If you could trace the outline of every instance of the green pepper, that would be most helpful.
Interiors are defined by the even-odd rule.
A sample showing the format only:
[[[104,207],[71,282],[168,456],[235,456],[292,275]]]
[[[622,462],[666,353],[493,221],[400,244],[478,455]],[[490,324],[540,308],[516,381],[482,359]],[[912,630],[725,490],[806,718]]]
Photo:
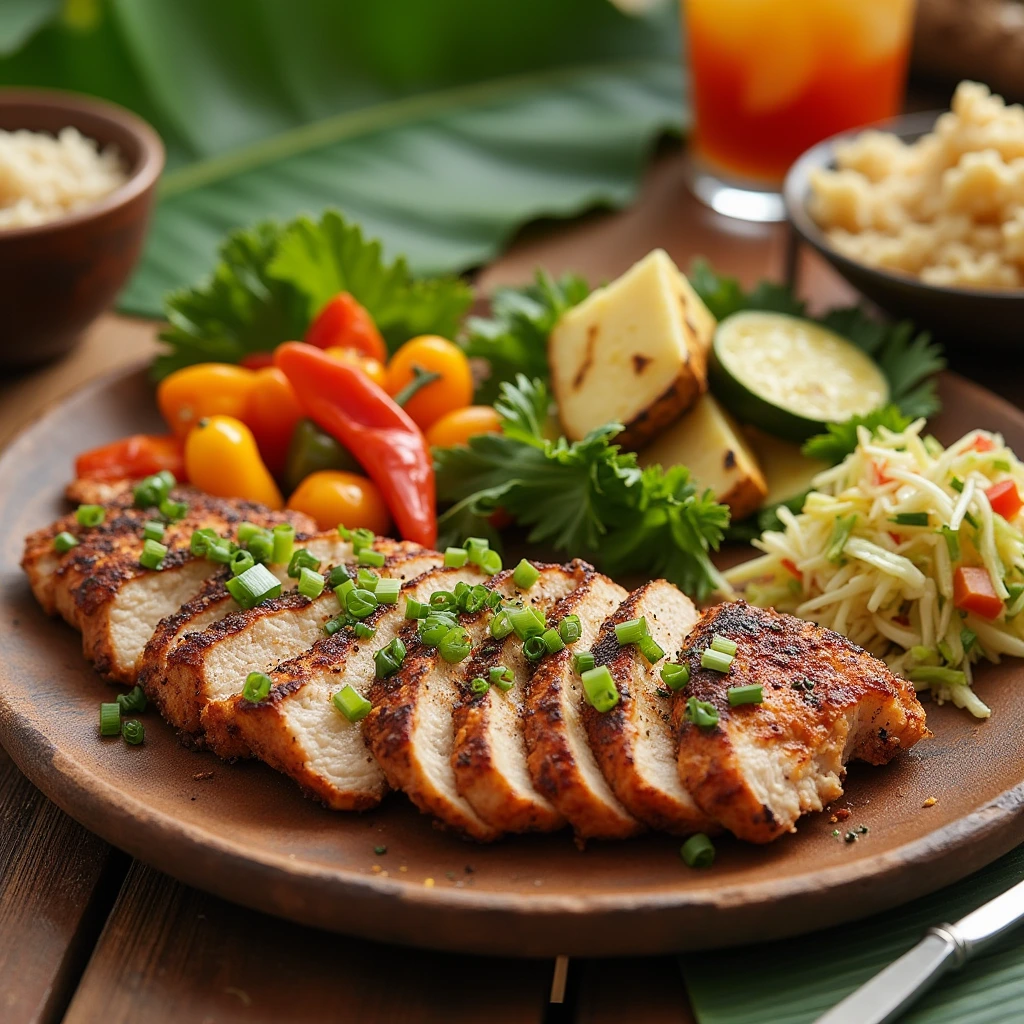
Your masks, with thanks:
[[[291,439],[287,456],[284,481],[288,492],[292,493],[306,477],[315,472],[323,470],[339,470],[362,473],[361,467],[348,450],[334,438],[320,429],[312,420],[302,419],[297,423]]]

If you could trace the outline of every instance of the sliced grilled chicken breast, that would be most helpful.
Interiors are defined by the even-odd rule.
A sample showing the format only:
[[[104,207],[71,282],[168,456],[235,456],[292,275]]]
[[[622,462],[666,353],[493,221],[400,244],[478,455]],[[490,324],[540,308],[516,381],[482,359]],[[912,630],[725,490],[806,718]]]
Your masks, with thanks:
[[[679,730],[678,766],[681,780],[705,813],[744,840],[764,844],[793,829],[801,814],[819,810],[841,795],[846,762],[856,758],[880,765],[929,735],[924,713],[911,684],[893,675],[885,664],[838,634],[795,617],[739,602],[709,608],[686,640],[691,675],[688,686],[673,697],[673,718]],[[701,655],[718,633],[738,645],[729,673],[701,668]],[[689,721],[686,711],[690,697],[713,705],[718,715],[718,724],[704,729]],[[744,685],[761,685],[763,702],[730,707],[728,689]]]
[[[666,580],[653,581],[632,592],[604,624],[592,650],[596,664],[608,666],[621,699],[610,711],[602,713],[585,701],[581,710],[592,750],[604,775],[622,804],[637,818],[652,828],[680,835],[715,828],[680,781],[677,765],[676,733],[671,721],[672,695],[659,678],[664,659],[652,666],[634,644],[619,645],[614,626],[644,617],[651,637],[672,660],[700,616],[690,600]]]
[[[530,774],[535,786],[572,825],[579,839],[627,837],[641,830],[643,825],[627,811],[608,784],[590,748],[582,711],[585,700],[583,687],[572,666],[572,651],[566,649],[542,660],[528,686],[524,724]],[[581,618],[582,636],[573,649],[587,650],[594,644],[602,624],[626,598],[626,591],[598,572],[587,572],[577,588],[557,605],[550,616],[556,621],[572,613]]]
[[[526,691],[534,665],[523,655],[522,642],[513,634],[501,640],[486,639],[476,647],[462,672],[461,687],[465,696],[453,711],[454,740],[451,760],[458,793],[468,801],[479,816],[491,826],[505,832],[553,831],[565,825],[565,819],[548,799],[535,788],[529,773],[522,717]],[[548,574],[544,591],[528,590],[523,596],[532,605],[548,613],[556,602],[572,591],[591,567],[577,560],[566,567],[563,575]],[[512,671],[512,686],[504,692],[494,686],[481,695],[468,689],[473,678],[488,679],[491,668],[500,666]]]
[[[312,649],[271,671],[274,682],[268,698],[253,704],[239,696],[209,707],[208,716],[217,713],[230,720],[230,726],[258,758],[295,780],[307,794],[336,810],[363,810],[377,805],[389,787],[384,774],[363,739],[363,722],[351,723],[333,706],[332,696],[347,684],[367,698],[375,677],[374,653],[391,642],[408,625],[404,610],[409,597],[425,604],[436,590],[451,590],[457,582],[478,583],[484,578],[472,565],[461,569],[443,569],[441,555],[426,553],[405,563],[410,569],[414,563],[427,570],[406,583],[396,605],[380,605],[365,621],[376,629],[373,639],[361,640],[348,628],[318,642]]]

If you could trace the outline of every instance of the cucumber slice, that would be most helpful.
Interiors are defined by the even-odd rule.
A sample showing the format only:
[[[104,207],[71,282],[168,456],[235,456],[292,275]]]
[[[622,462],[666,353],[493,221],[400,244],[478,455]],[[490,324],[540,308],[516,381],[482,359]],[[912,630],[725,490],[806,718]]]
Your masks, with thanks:
[[[778,437],[798,442],[824,430],[826,423],[844,421],[854,415],[867,413],[888,401],[889,387],[885,375],[874,361],[850,341],[812,321],[775,313],[752,311],[733,314],[719,324],[714,336],[709,371],[711,389],[737,418]]]

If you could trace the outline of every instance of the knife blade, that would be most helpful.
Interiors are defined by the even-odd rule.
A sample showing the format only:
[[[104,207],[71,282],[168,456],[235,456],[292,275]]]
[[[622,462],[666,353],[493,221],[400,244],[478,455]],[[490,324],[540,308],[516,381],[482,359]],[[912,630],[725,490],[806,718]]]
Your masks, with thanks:
[[[887,1024],[896,1020],[913,1002],[945,973],[958,968],[1024,920],[1024,882],[1021,882],[951,925],[947,924],[932,928],[918,944],[816,1020],[815,1024]]]

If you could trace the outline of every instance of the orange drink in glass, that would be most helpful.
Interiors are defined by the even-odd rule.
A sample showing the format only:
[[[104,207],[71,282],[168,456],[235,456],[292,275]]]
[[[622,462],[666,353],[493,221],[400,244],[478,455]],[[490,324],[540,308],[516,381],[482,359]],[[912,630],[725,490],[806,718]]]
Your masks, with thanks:
[[[805,149],[836,132],[897,115],[903,98],[915,0],[683,0],[692,84],[694,119],[694,191],[721,212],[756,220],[783,219],[778,189],[789,166]]]

